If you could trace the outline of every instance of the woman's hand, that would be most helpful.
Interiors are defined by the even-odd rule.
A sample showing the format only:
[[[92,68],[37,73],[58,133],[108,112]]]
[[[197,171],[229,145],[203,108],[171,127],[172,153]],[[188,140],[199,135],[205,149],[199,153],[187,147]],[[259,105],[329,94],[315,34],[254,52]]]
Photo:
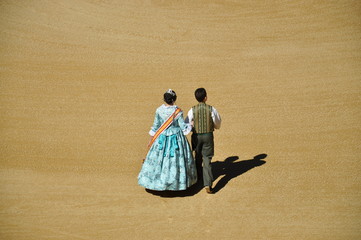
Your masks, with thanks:
[[[147,147],[150,148],[152,144],[151,144],[153,137],[154,136],[150,136],[150,139],[148,144]]]

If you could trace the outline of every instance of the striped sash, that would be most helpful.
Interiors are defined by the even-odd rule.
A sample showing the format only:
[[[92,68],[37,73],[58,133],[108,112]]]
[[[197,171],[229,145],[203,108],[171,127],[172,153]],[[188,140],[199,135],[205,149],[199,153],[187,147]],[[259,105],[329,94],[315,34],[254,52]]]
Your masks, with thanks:
[[[168,118],[157,131],[153,137],[149,145],[149,146],[153,146],[152,145],[159,135],[164,131],[170,126],[174,119],[181,111],[180,107],[179,109],[178,107]]]

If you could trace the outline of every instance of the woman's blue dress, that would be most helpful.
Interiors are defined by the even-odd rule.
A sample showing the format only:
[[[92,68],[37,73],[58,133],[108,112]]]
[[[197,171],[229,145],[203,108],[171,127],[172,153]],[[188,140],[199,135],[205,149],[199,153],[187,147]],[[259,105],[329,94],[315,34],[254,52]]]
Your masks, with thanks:
[[[170,126],[157,138],[151,147],[142,166],[141,170],[138,176],[138,184],[148,189],[161,191],[164,190],[184,190],[197,182],[197,174],[196,167],[188,140],[184,135],[190,131],[191,127],[190,125],[185,123],[183,117],[183,112],[181,111]],[[175,110],[176,106],[171,106],[161,105],[156,111],[154,122],[150,132],[152,136]]]

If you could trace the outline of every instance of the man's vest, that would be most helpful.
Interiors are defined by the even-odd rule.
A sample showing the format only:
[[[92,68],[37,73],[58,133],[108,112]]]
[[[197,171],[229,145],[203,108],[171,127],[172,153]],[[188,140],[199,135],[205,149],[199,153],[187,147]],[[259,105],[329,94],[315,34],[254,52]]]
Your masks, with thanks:
[[[192,106],[194,126],[193,131],[193,132],[201,134],[204,133],[209,133],[214,131],[214,125],[212,117],[212,106],[208,105],[204,103],[199,103],[199,104],[193,107]]]

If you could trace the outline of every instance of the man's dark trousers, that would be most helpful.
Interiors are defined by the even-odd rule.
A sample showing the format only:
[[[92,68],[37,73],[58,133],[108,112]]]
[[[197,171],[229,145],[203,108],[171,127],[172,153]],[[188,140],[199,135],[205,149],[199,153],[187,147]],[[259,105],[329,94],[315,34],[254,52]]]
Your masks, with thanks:
[[[199,180],[203,175],[203,185],[206,186],[210,186],[211,188],[213,181],[213,176],[212,172],[211,163],[212,158],[214,155],[214,141],[213,132],[209,132],[211,133],[204,133],[200,134],[194,133],[192,135],[192,144],[193,148],[195,151],[195,157],[197,169],[198,176]],[[203,163],[203,168],[202,165],[202,161]]]

